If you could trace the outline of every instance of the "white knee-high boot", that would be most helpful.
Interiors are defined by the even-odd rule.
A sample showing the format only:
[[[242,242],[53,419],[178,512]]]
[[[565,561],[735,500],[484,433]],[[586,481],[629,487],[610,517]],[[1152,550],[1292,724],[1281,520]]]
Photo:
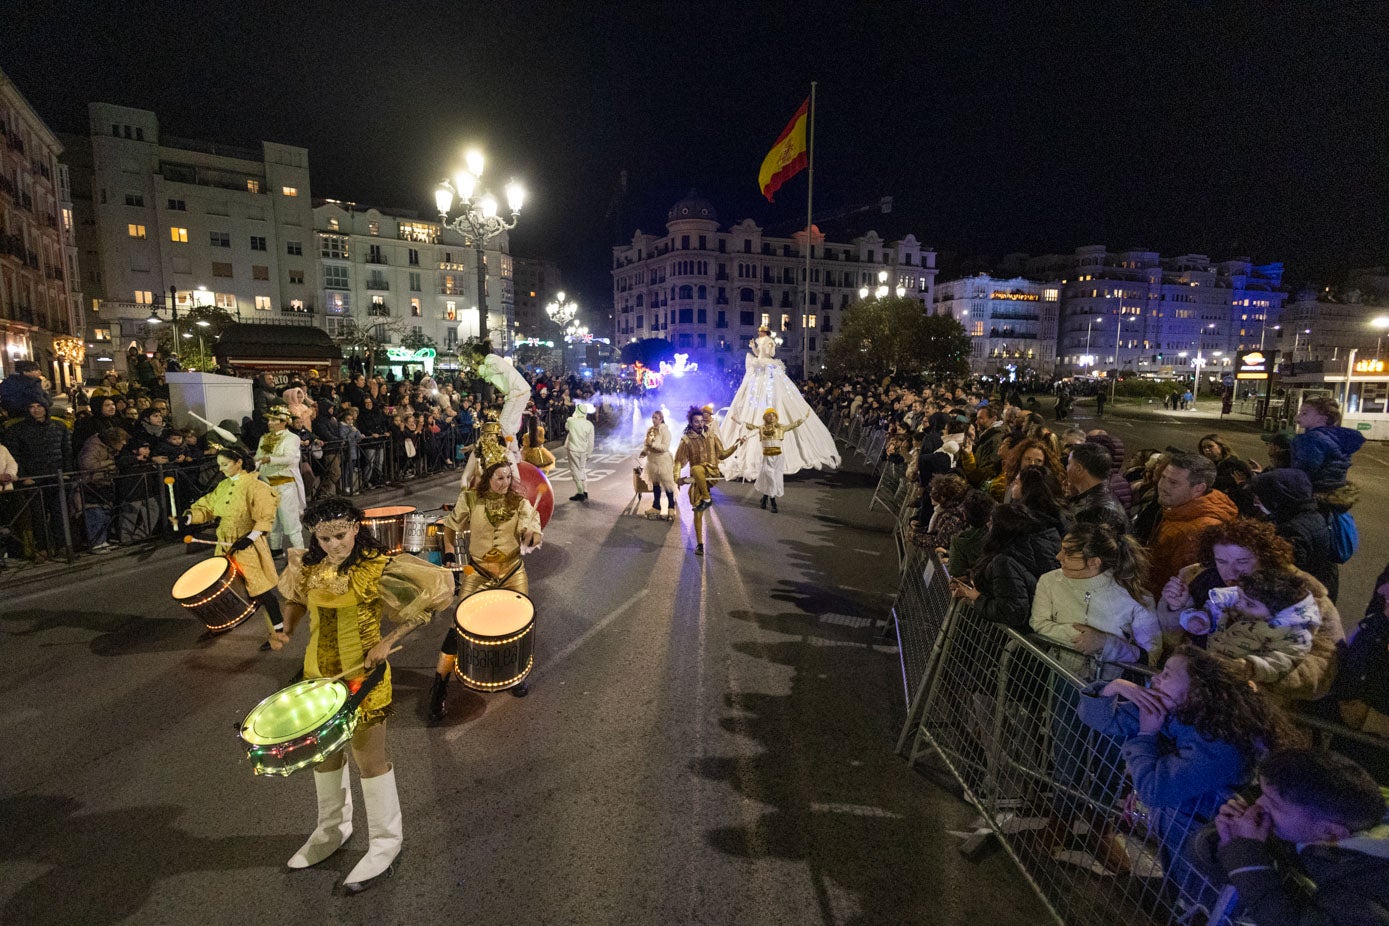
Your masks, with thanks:
[[[315,770],[314,779],[317,793],[318,813],[317,827],[308,840],[287,863],[289,868],[300,869],[315,865],[325,860],[338,850],[352,834],[352,803],[348,765],[345,761],[339,769],[325,772]]]
[[[363,797],[368,819],[369,843],[367,852],[346,878],[344,886],[349,893],[357,893],[368,888],[375,878],[387,872],[400,851],[403,837],[401,812],[393,767],[385,775],[361,779]]]

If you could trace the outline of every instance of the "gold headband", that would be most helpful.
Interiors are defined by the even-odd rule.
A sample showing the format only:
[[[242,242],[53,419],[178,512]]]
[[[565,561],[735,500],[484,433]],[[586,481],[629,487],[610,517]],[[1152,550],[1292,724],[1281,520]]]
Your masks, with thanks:
[[[326,531],[331,535],[348,529],[361,523],[349,518],[337,518],[318,522],[311,527],[311,531],[318,533],[320,529]]]

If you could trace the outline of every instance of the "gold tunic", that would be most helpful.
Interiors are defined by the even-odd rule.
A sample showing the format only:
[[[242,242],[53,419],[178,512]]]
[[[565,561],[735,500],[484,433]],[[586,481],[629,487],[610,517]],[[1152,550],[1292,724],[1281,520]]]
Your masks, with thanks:
[[[243,473],[223,479],[210,492],[191,504],[189,511],[191,523],[200,524],[218,519],[216,554],[225,555],[231,544],[254,529],[267,533],[273,525],[279,498],[277,492],[251,474]],[[258,596],[276,587],[277,573],[265,535],[255,540],[250,548],[231,554],[231,558],[241,572],[249,595]]]
[[[346,679],[349,683],[366,676],[361,666],[368,652],[382,639],[381,620],[385,611],[399,624],[421,624],[453,598],[452,574],[409,555],[390,557],[378,554],[366,557],[344,573],[325,560],[309,566],[303,563],[304,550],[289,550],[289,561],[278,587],[286,600],[306,607],[310,620],[310,637],[303,664],[305,678],[330,677],[355,669]],[[392,694],[390,667],[358,708],[363,724],[377,723],[388,717]]]
[[[528,500],[514,492],[499,496],[493,492],[479,493],[471,489],[463,489],[443,524],[459,535],[467,530],[469,539],[466,553],[474,569],[487,572],[465,576],[461,591],[464,597],[481,588],[497,584],[492,580],[512,574],[501,586],[528,594],[528,582],[520,554],[522,535],[528,532],[540,535],[542,530],[538,512]]]

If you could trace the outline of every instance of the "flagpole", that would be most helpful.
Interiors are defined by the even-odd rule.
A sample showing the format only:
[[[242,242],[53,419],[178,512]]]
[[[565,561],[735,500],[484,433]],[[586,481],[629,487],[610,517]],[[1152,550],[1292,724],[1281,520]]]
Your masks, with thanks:
[[[807,215],[805,250],[805,264],[803,294],[802,328],[802,379],[808,379],[810,375],[808,344],[809,296],[811,276],[811,253],[813,248],[812,227],[813,229],[812,214],[814,167],[814,146],[816,81],[812,81],[811,86],[807,147],[808,160]]]

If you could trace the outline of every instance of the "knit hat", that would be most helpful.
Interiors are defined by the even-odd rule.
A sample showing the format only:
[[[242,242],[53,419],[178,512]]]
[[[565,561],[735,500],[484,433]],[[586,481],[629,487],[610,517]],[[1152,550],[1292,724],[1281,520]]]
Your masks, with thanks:
[[[1303,470],[1292,468],[1279,468],[1260,474],[1254,478],[1251,485],[1256,498],[1271,512],[1277,512],[1283,507],[1311,500],[1314,496],[1310,477]]]

